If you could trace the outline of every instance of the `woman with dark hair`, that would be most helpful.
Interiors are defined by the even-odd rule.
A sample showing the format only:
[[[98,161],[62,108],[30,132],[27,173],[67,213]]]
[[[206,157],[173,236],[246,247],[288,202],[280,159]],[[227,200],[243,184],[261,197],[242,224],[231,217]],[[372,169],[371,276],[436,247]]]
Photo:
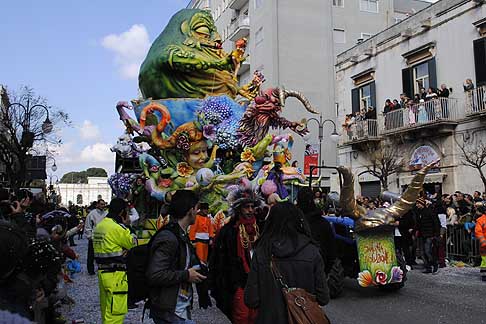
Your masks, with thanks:
[[[329,295],[323,261],[317,246],[313,244],[308,226],[301,211],[289,202],[281,202],[272,207],[268,216],[263,233],[256,246],[251,263],[251,270],[249,274],[244,296],[247,307],[259,309],[256,323],[288,323],[287,310],[280,285],[275,279],[270,266],[272,259],[275,266],[281,274],[288,287],[301,288],[316,296],[317,302],[321,305],[326,305],[329,301]]]
[[[297,207],[304,213],[304,217],[310,228],[312,238],[319,246],[321,255],[325,264],[326,273],[328,273],[332,267],[336,258],[336,249],[334,233],[330,224],[323,216],[323,212],[315,204],[314,193],[310,188],[306,187],[299,190],[297,198]]]

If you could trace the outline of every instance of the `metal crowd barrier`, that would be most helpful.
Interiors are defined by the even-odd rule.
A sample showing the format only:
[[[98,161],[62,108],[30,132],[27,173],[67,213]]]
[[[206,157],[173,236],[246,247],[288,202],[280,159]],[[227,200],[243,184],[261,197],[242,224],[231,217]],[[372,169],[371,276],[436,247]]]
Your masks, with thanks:
[[[465,229],[464,225],[447,225],[446,244],[446,256],[449,260],[453,259],[462,261],[468,263],[473,264],[480,258],[479,249],[479,245],[478,241],[474,237],[474,227],[472,228],[470,233]]]

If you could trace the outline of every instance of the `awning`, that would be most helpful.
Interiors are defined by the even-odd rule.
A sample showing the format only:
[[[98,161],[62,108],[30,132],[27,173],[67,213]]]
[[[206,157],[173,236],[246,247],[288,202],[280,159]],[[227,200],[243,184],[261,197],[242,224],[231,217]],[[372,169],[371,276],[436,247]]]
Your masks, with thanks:
[[[427,174],[425,178],[424,183],[443,183],[444,179],[448,176],[446,175],[448,174],[439,172],[440,173],[435,173]],[[407,176],[403,176],[399,178],[400,180],[400,185],[409,185],[414,177],[416,175],[411,175]]]

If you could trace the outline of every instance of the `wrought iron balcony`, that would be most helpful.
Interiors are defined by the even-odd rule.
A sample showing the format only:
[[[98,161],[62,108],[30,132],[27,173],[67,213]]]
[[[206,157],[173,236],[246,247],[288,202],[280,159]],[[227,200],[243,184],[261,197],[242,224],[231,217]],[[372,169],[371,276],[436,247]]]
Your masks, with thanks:
[[[236,41],[244,37],[248,37],[250,30],[250,21],[249,16],[245,15],[241,15],[238,17],[233,21],[232,22],[230,26],[229,39],[232,41]]]
[[[465,92],[465,100],[466,116],[482,116],[482,115],[486,116],[486,86],[484,86]]]
[[[377,141],[381,139],[379,132],[378,125],[378,120],[374,119],[366,119],[368,120],[356,121],[347,127],[344,128],[342,136],[341,135],[340,145],[346,145],[363,144],[370,141]]]
[[[418,130],[437,129],[441,133],[449,133],[454,129],[460,119],[464,117],[464,108],[458,104],[458,100],[454,98],[438,98],[429,101],[412,105],[406,108],[394,110],[384,115],[384,122],[381,128],[382,134],[386,135],[407,132],[412,132]]]

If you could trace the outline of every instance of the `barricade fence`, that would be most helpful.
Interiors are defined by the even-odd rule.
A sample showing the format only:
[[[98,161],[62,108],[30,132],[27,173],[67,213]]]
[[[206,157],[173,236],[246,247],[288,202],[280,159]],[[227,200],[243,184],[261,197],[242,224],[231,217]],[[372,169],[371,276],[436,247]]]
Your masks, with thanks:
[[[466,230],[464,225],[447,225],[446,244],[446,257],[450,260],[458,260],[472,264],[476,263],[480,258],[479,249],[479,245],[478,241],[474,238],[474,226],[470,230]]]

